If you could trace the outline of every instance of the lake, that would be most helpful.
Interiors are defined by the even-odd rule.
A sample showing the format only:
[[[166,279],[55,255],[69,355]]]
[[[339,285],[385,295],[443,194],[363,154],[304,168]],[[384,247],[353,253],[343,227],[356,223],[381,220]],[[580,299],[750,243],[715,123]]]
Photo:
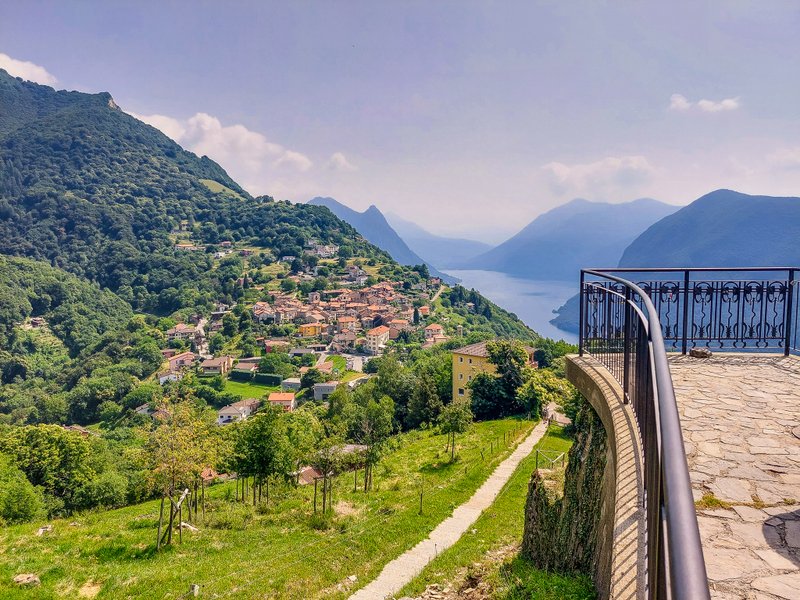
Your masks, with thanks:
[[[515,278],[501,272],[478,270],[449,270],[447,273],[462,280],[462,285],[467,288],[474,288],[497,305],[517,315],[524,323],[543,336],[555,339],[562,339],[571,343],[577,343],[577,335],[557,328],[548,322],[554,317],[553,311],[563,305],[565,301],[576,293],[579,286],[577,278],[575,282],[553,281],[543,281]]]

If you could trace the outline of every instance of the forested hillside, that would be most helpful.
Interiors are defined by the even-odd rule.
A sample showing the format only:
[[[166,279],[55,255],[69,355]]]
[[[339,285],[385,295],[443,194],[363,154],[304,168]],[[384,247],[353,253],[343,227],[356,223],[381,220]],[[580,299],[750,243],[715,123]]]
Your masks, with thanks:
[[[0,253],[42,259],[112,289],[137,309],[167,314],[182,306],[210,305],[226,282],[208,275],[212,265],[208,253],[176,251],[173,233],[181,228],[190,232],[197,243],[214,244],[224,240],[245,241],[272,250],[275,255],[299,255],[305,241],[312,237],[323,243],[336,243],[363,257],[381,253],[358,236],[356,231],[323,208],[277,202],[268,197],[251,198],[214,162],[186,151],[157,130],[120,111],[108,93],[92,95],[61,91],[13,78],[0,69],[0,100],[4,108],[0,123]]]

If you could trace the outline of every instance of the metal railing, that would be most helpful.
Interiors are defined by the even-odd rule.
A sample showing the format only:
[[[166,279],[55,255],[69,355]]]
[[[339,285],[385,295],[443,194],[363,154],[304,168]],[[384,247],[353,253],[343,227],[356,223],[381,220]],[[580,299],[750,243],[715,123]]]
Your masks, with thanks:
[[[640,435],[644,457],[644,507],[646,512],[647,574],[648,597],[652,599],[705,600],[710,597],[707,578],[680,423],[658,310],[644,288],[607,272],[595,270],[581,270],[580,332],[580,354],[588,353],[600,361],[622,386],[626,403],[632,404]],[[687,326],[684,320],[681,335],[688,345]]]

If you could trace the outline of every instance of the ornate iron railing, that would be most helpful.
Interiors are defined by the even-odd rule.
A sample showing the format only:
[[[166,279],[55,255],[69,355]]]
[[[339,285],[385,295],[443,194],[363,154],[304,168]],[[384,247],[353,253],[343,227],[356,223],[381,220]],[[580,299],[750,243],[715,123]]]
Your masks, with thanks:
[[[584,269],[581,273],[580,352],[590,354],[602,362],[623,388],[625,402],[632,405],[642,442],[646,521],[648,597],[654,599],[705,600],[710,597],[678,411],[668,364],[659,310],[643,287],[609,273]],[[673,306],[672,289],[665,287],[659,306]],[[688,320],[679,320],[682,326],[677,335],[688,344]],[[675,335],[672,323],[668,323],[671,335]],[[650,291],[661,289],[651,284]]]
[[[651,300],[658,315],[666,350],[686,352],[696,347],[706,347],[713,350],[730,351],[782,351],[787,354],[800,352],[800,337],[796,326],[800,308],[795,300],[797,268],[764,268],[690,269],[600,269],[596,273],[615,273],[633,281]],[[615,281],[600,281],[588,291],[595,296],[587,299],[588,316],[602,304],[598,285],[619,293],[624,293],[625,286]],[[635,293],[631,299],[643,310],[642,298]]]

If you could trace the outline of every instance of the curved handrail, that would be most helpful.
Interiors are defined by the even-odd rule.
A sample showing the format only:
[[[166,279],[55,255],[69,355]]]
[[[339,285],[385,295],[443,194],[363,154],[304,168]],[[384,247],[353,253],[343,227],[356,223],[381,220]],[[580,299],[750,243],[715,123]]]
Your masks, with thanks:
[[[665,573],[660,573],[650,582],[658,580],[661,584],[651,585],[650,598],[656,598],[662,585],[668,586],[667,596],[681,600],[702,600],[710,598],[706,571],[676,400],[658,313],[648,295],[634,283],[611,274],[593,270],[581,270],[582,294],[585,274],[616,282],[640,297],[647,313],[644,323],[646,330],[654,388],[653,393],[655,429],[657,435],[661,485],[654,499],[648,494],[647,503],[658,501],[663,531],[647,531],[648,536],[657,535],[662,537],[658,546],[666,550]],[[657,557],[648,556],[648,569],[659,568]],[[625,301],[635,309],[641,319],[644,315],[626,295]],[[581,340],[583,341],[583,301],[582,304]]]

